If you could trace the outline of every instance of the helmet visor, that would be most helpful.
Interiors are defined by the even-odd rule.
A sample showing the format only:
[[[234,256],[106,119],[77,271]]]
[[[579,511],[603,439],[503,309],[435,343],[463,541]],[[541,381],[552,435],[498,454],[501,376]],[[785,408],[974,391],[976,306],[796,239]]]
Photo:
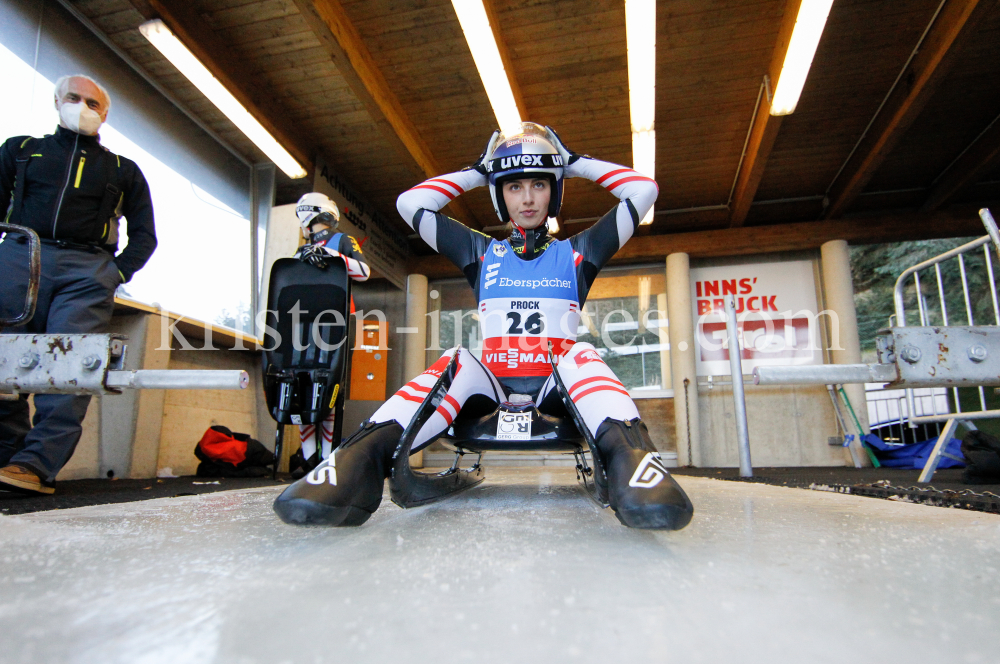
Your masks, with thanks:
[[[496,145],[486,163],[486,169],[491,178],[491,182],[507,173],[546,172],[561,177],[564,164],[557,150],[553,145],[545,128],[535,123],[523,122],[518,133],[507,136],[501,133],[498,137]]]
[[[522,122],[516,131],[508,135],[501,131],[496,142],[498,146],[505,143],[511,139],[524,136],[530,136],[543,139],[547,142],[550,140],[546,128],[534,122]]]

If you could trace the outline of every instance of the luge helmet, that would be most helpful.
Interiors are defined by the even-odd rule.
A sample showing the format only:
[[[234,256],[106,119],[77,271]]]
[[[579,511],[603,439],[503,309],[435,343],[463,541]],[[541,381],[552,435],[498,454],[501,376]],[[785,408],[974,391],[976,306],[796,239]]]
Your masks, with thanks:
[[[556,217],[560,210],[563,193],[564,163],[560,153],[551,141],[546,127],[530,122],[522,122],[516,133],[506,135],[501,132],[497,138],[493,149],[486,161],[487,178],[495,210],[502,223],[510,222],[510,217],[502,193],[502,185],[509,180],[542,176],[550,180],[552,191],[548,211],[548,217]]]
[[[339,225],[340,214],[337,205],[326,195],[316,192],[304,194],[299,200],[296,207],[296,214],[300,224],[304,238],[309,239],[311,226],[316,223],[325,223],[333,230]]]

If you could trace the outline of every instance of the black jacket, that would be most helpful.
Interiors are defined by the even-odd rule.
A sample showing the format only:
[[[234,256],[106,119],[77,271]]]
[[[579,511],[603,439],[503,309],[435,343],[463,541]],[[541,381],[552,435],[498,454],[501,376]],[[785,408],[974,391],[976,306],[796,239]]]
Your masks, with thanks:
[[[42,238],[98,245],[113,254],[117,251],[117,229],[106,219],[98,219],[108,180],[108,160],[115,160],[116,178],[122,193],[119,211],[127,220],[128,245],[114,260],[126,282],[147,262],[157,246],[152,203],[146,180],[136,163],[108,151],[100,145],[98,137],[81,135],[59,126],[55,133],[39,139],[23,136],[10,138],[0,146],[0,200],[9,200],[6,215],[8,222],[30,227]],[[16,175],[16,161],[25,144],[31,147],[25,180],[23,205],[19,213],[12,209]]]

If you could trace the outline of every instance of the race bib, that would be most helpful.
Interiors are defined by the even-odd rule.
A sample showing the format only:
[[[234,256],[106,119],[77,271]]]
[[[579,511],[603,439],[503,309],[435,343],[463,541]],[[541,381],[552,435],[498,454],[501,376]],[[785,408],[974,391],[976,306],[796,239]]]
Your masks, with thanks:
[[[531,436],[531,424],[532,418],[530,410],[529,412],[519,413],[501,412],[498,424],[496,437],[500,440],[530,440]]]

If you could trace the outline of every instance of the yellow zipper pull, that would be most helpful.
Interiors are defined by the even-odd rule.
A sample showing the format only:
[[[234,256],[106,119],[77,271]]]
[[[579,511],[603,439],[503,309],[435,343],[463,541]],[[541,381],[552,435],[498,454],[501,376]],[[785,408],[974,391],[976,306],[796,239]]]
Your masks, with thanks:
[[[80,185],[82,174],[83,166],[84,168],[85,158],[81,156],[79,163],[74,185],[74,188],[78,189]]]

